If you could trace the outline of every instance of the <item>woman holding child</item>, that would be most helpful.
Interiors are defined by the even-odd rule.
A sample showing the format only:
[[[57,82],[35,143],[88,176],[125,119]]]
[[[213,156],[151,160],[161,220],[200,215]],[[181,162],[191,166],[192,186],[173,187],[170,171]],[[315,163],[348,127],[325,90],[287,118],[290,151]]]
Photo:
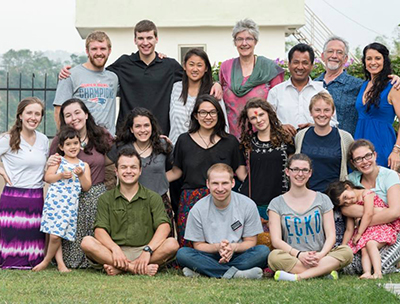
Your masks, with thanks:
[[[76,234],[74,242],[63,240],[62,247],[62,252],[65,264],[69,268],[87,268],[89,263],[80,247],[81,242],[83,238],[88,235],[93,235],[93,225],[97,209],[97,201],[100,195],[107,191],[104,184],[105,174],[105,156],[112,144],[112,137],[105,129],[96,125],[93,117],[83,102],[79,99],[72,98],[63,103],[60,110],[60,127],[67,125],[72,127],[79,132],[81,150],[77,156],[81,160],[89,165],[91,176],[92,186],[89,191],[80,193]],[[59,143],[57,135],[53,140],[50,149],[51,155],[56,153]],[[49,164],[60,162],[61,158],[58,154],[50,159]]]
[[[396,172],[381,166],[377,165],[377,154],[374,146],[369,140],[361,139],[356,141],[349,147],[348,158],[355,171],[350,174],[348,178],[355,186],[371,190],[381,199],[388,208],[384,208],[380,211],[373,214],[370,226],[391,223],[400,217],[400,179]],[[386,246],[380,251],[382,272],[383,274],[395,271],[395,263],[400,259],[400,239],[398,239],[394,245]],[[343,215],[354,218],[363,218],[364,207],[356,204],[352,204],[341,208]],[[359,254],[354,256],[356,257],[351,265],[344,270],[349,273],[362,273],[362,268]]]

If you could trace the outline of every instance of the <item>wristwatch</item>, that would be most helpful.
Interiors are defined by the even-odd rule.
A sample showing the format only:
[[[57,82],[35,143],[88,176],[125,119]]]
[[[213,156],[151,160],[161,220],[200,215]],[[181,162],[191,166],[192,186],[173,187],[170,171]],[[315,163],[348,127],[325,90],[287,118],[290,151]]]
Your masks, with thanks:
[[[150,246],[146,245],[143,249],[143,251],[151,253],[150,254],[151,256],[153,253],[153,251]]]

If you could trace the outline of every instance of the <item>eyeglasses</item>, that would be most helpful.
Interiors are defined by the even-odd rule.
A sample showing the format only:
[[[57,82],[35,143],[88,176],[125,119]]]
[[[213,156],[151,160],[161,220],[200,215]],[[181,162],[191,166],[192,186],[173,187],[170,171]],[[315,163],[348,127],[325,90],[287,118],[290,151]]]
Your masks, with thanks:
[[[218,113],[217,110],[213,110],[209,111],[201,110],[202,111],[198,111],[197,114],[202,118],[206,118],[208,114],[209,115],[211,116],[209,117],[217,117]]]
[[[255,39],[251,37],[244,38],[238,37],[240,38],[236,38],[234,39],[235,41],[236,42],[240,44],[242,44],[245,40],[246,42],[247,43],[252,43],[256,40]]]
[[[372,158],[374,154],[373,152],[370,152],[366,154],[362,157],[357,157],[353,159],[353,162],[356,164],[360,164],[365,158],[365,160],[369,160],[372,159]]]
[[[329,49],[325,51],[327,54],[328,55],[332,55],[336,52],[337,55],[339,56],[343,56],[345,55],[344,51],[340,50],[337,50]]]
[[[287,168],[295,174],[299,174],[301,172],[304,174],[308,174],[311,170],[312,169],[305,168],[301,169],[296,167],[297,168]]]

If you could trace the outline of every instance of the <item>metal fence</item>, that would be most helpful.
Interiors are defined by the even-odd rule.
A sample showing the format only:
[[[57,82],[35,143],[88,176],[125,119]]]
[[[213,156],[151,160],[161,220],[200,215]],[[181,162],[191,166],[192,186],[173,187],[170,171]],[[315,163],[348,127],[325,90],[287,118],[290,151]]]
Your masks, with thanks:
[[[55,75],[50,76],[46,73],[31,74],[27,75],[21,73],[12,75],[7,72],[3,72],[0,76],[0,133],[7,131],[14,123],[16,110],[19,102],[24,98],[32,96],[40,98],[45,103],[45,114],[38,131],[45,133],[50,138],[54,137],[56,130],[53,114],[54,113],[52,104],[54,99],[57,83],[57,76]]]

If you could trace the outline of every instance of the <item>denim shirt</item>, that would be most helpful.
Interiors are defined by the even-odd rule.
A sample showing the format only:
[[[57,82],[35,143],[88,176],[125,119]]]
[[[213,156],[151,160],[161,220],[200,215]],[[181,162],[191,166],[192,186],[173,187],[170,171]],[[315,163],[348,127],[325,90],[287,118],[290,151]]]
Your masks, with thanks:
[[[358,117],[357,111],[355,105],[358,93],[364,81],[361,79],[354,77],[350,75],[344,70],[339,76],[327,84],[326,84],[324,80],[325,72],[315,79],[315,81],[322,81],[325,89],[327,89],[332,96],[333,97],[336,108],[337,119],[339,123],[339,128],[349,132],[353,137],[354,135]]]

